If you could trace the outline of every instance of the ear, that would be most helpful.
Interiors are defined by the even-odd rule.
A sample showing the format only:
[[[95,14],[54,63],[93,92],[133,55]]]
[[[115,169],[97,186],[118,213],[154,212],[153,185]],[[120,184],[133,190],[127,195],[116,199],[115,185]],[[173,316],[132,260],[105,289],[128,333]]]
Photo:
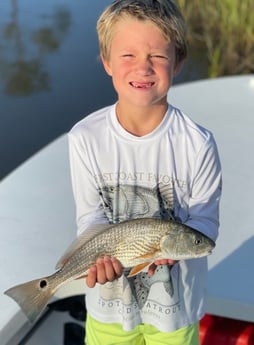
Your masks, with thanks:
[[[100,58],[101,56],[101,60],[104,68],[106,72],[109,76],[112,76],[112,73],[109,59],[104,58],[101,54]]]
[[[180,72],[184,64],[184,60],[181,61],[175,66],[174,71],[174,77]]]

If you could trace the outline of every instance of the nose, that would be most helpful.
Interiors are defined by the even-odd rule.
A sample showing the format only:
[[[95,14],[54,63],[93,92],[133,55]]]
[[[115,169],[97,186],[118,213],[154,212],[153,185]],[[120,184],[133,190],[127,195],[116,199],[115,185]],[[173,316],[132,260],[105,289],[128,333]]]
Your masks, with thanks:
[[[139,57],[136,62],[136,72],[140,74],[141,75],[145,76],[150,75],[153,73],[153,67],[152,62],[149,56],[145,56],[143,57]]]

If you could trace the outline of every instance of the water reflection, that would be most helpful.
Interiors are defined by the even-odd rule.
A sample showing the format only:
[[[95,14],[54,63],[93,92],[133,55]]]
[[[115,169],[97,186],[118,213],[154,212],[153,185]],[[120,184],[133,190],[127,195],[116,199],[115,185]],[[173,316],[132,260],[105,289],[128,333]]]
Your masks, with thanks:
[[[80,119],[92,111],[114,102],[116,98],[110,78],[106,75],[98,59],[98,46],[95,26],[98,16],[112,0],[50,0],[38,1],[0,0],[0,7],[0,172],[0,179],[41,148],[58,136],[67,131]],[[176,82],[197,78],[196,71],[187,64]]]
[[[45,90],[49,90],[49,71],[44,67],[43,60],[45,55],[57,50],[68,33],[71,23],[70,12],[64,7],[53,9],[52,15],[42,23],[42,26],[33,30],[29,28],[29,38],[25,40],[24,35],[25,28],[19,23],[19,13],[18,0],[10,0],[10,21],[5,24],[3,28],[3,40],[5,48],[1,53],[1,63],[0,68],[1,78],[4,84],[4,92],[10,95],[29,95],[34,92]],[[31,45],[35,49],[33,57],[27,51]],[[13,60],[8,58],[9,49],[13,52]]]

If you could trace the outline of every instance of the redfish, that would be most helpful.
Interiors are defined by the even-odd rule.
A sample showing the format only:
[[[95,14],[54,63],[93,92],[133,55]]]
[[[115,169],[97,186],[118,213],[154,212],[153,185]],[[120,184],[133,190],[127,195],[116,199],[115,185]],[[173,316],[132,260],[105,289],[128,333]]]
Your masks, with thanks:
[[[158,259],[164,259],[183,260],[197,258],[211,254],[212,249],[215,247],[215,243],[204,234],[185,225],[171,220],[164,220],[157,218],[141,218],[131,220],[116,224],[98,224],[86,230],[83,234],[78,237],[59,261],[56,267],[57,271],[53,274],[49,276],[27,282],[13,287],[4,292],[5,294],[15,300],[19,305],[28,319],[32,322],[39,316],[46,306],[50,299],[60,287],[70,281],[86,276],[89,269],[96,261],[97,257],[110,256],[117,258],[121,263],[123,267],[132,268],[128,276],[133,276],[139,273]]]

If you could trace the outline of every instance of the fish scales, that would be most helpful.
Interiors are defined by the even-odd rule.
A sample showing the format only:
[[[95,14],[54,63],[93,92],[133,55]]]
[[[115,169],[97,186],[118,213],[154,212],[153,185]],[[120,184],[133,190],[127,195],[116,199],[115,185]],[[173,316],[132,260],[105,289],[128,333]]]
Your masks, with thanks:
[[[123,222],[118,224],[95,225],[93,229],[88,230],[75,241],[74,245],[66,252],[57,265],[58,270],[50,276],[38,279],[12,287],[4,293],[14,299],[20,306],[27,317],[32,323],[41,313],[54,293],[61,285],[65,284],[69,281],[82,277],[95,262],[97,258],[107,255],[116,257],[122,263],[123,267],[130,267],[136,275],[146,264],[148,265],[159,258],[176,259],[174,260],[196,258],[210,254],[215,245],[213,241],[203,234],[185,225],[176,222],[172,220],[163,220],[156,218],[142,218]]]
[[[108,255],[117,257],[125,267],[132,267],[134,263],[138,263],[143,260],[136,258],[149,252],[159,245],[160,238],[167,233],[168,230],[166,222],[163,227],[163,222],[157,223],[150,220],[138,220],[134,222],[133,226],[130,226],[128,222],[121,223],[96,236],[86,243],[72,256],[58,273],[57,277],[60,279],[64,276],[65,280],[69,278],[78,277],[88,270],[90,266],[94,264],[97,258],[103,256]]]
[[[106,231],[96,236],[88,242],[83,244],[78,251],[75,252],[61,269],[55,273],[53,279],[48,278],[53,290],[70,280],[76,279],[85,274],[86,271],[95,263],[97,258],[107,255],[117,257],[125,267],[131,267],[145,261],[144,259],[138,259],[138,257],[150,252],[154,250],[163,235],[167,233],[168,229],[162,221],[159,225],[157,221],[155,223],[149,219],[144,221],[140,220],[135,221],[135,225],[131,226],[126,222],[121,223],[116,227],[114,226]],[[116,245],[112,247],[112,243],[116,243]]]

